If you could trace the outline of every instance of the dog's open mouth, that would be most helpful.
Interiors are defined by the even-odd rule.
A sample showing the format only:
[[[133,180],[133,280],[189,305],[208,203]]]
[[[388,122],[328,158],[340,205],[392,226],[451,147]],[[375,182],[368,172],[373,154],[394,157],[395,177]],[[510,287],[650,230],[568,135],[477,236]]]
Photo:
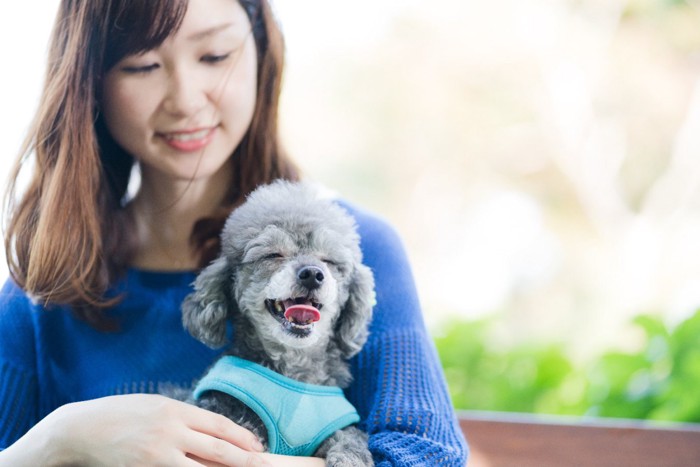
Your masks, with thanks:
[[[321,317],[320,310],[323,305],[305,297],[299,297],[282,300],[267,299],[265,303],[269,313],[280,322],[288,332],[298,337],[307,337],[313,329],[315,322],[319,321]]]

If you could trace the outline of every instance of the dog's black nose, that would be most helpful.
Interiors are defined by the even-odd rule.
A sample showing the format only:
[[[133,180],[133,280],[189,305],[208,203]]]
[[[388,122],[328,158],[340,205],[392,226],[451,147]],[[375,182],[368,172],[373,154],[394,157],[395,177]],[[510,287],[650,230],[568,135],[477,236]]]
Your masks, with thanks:
[[[323,271],[319,267],[313,266],[305,266],[299,270],[297,276],[303,286],[309,290],[315,289],[321,286],[323,282],[324,278]]]

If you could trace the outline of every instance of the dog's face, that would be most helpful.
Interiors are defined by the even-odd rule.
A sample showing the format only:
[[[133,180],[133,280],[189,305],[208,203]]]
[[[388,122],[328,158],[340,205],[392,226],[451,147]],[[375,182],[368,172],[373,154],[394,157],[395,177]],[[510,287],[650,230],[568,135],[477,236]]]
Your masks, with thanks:
[[[286,182],[278,182],[258,189],[230,216],[222,233],[222,255],[199,274],[195,284],[195,292],[189,295],[183,304],[183,323],[195,337],[213,347],[225,345],[225,320],[239,314],[246,318],[265,347],[306,348],[315,344],[324,345],[333,338],[345,356],[353,356],[364,342],[374,300],[373,279],[370,269],[363,265],[358,236],[353,219],[341,208],[330,201],[319,198],[315,191],[305,185]]]
[[[277,342],[289,347],[307,347],[328,338],[344,304],[348,300],[351,278],[349,273],[353,268],[353,254],[344,245],[340,233],[323,227],[316,228],[307,222],[301,222],[282,225],[270,224],[247,242],[243,250],[233,255],[233,261],[240,260],[234,267],[235,280],[234,293],[240,312],[252,323],[264,342]]]

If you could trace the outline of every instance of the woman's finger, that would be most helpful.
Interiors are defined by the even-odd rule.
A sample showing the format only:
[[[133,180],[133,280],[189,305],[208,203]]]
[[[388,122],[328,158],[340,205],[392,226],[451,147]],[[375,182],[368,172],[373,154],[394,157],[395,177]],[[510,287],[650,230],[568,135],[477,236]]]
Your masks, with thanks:
[[[199,408],[195,406],[189,406],[191,412],[187,418],[187,426],[193,430],[227,441],[227,442],[247,451],[253,451],[262,452],[263,448],[258,439],[253,433],[230,420],[225,416]]]
[[[200,467],[204,466],[205,467],[230,467],[216,462],[206,460],[192,455],[188,455],[188,459],[189,459],[194,462],[196,462],[191,466],[194,467]]]
[[[192,456],[186,455],[188,456],[183,456],[183,458],[178,462],[176,467],[204,467],[202,466],[209,467],[229,467],[222,464],[215,463],[211,463],[199,458]]]
[[[208,461],[203,465],[214,465],[221,464],[227,466],[256,467],[260,467],[268,465],[263,459],[254,453],[236,446],[225,440],[197,431],[192,431],[186,437],[183,447],[190,458]]]

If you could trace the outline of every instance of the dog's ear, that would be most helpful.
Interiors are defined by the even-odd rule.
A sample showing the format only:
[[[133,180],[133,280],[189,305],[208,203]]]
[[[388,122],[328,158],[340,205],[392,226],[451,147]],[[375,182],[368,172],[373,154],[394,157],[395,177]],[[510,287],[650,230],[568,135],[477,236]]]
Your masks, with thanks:
[[[372,310],[375,303],[374,278],[372,272],[367,266],[360,264],[354,269],[349,289],[348,299],[342,309],[337,323],[335,336],[337,343],[345,358],[349,358],[357,354],[367,340],[368,332],[368,325],[372,315]]]
[[[233,273],[225,257],[221,256],[199,273],[194,284],[194,291],[185,298],[182,307],[182,317],[184,326],[192,336],[212,348],[221,347],[227,343],[226,330],[227,317],[236,305],[230,297],[233,284]]]

